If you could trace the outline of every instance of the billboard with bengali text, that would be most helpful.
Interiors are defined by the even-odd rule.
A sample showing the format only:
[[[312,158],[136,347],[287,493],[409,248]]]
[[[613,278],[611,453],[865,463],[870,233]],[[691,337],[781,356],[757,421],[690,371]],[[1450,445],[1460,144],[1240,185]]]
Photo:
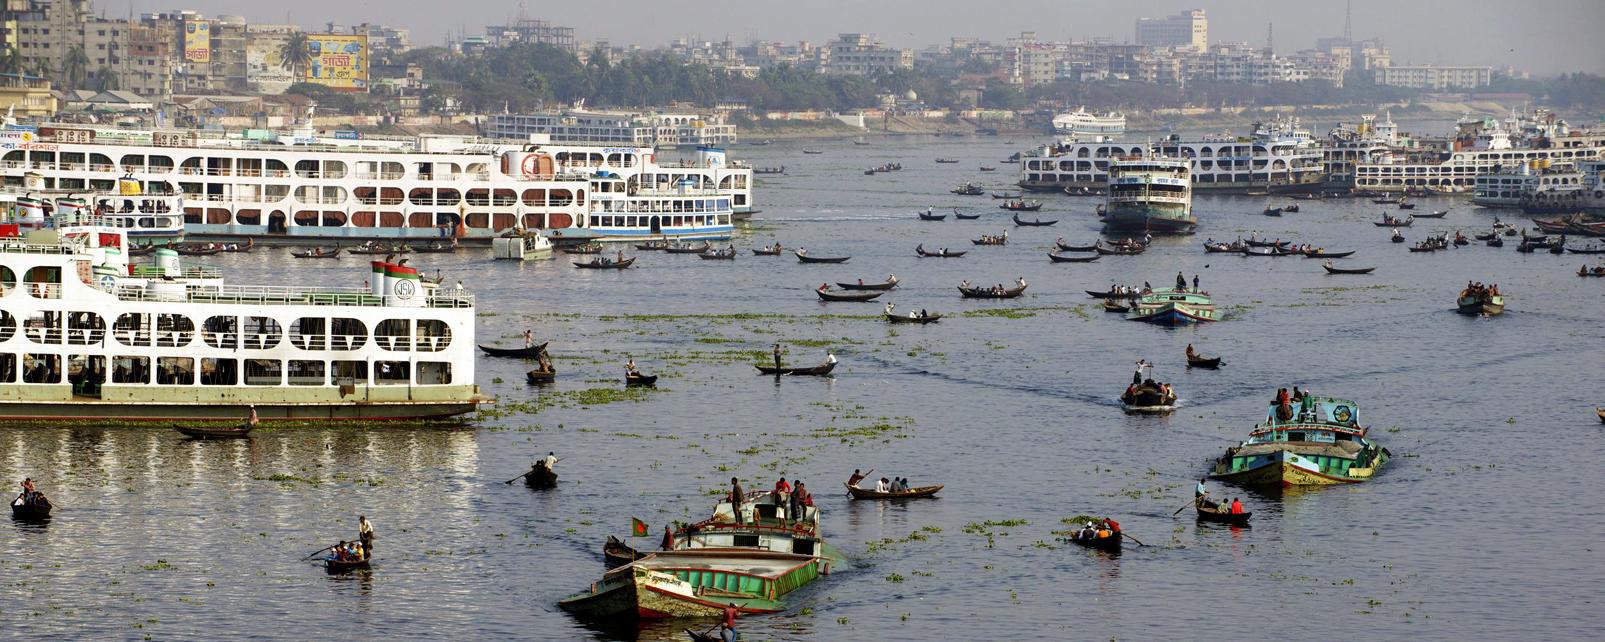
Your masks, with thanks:
[[[210,62],[211,54],[210,46],[211,26],[210,21],[200,20],[185,20],[183,24],[184,61],[205,63]]]
[[[283,65],[282,48],[288,40],[283,37],[253,36],[246,43],[246,73],[248,86],[254,90],[266,94],[282,94],[288,87],[296,82],[294,70]]]
[[[368,37],[364,35],[307,34],[311,63],[306,70],[306,82],[320,84],[339,91],[367,92],[369,79]]]

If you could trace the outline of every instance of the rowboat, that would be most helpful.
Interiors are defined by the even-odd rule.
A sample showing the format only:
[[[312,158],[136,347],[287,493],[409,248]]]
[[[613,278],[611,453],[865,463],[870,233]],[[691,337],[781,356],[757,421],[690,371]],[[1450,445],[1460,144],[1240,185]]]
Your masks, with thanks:
[[[606,569],[611,569],[619,567],[643,558],[647,555],[634,549],[615,537],[609,535],[603,547],[603,551]]]
[[[328,249],[315,247],[302,251],[290,251],[293,258],[310,258],[314,259],[329,258],[337,258],[344,251],[338,246]]]
[[[708,252],[711,248],[711,243],[705,241],[701,246],[693,245],[678,245],[663,248],[663,252],[674,254],[700,254]]]
[[[863,283],[837,282],[837,286],[845,290],[860,290],[867,291],[871,290],[882,291],[890,290],[896,287],[900,281],[894,277],[890,277],[887,281],[878,283]]]
[[[1010,299],[1019,297],[1027,287],[1024,284],[1013,288],[1006,288],[1000,291],[989,288],[968,288],[960,286],[958,289],[964,298],[991,299]]]
[[[1241,526],[1247,526],[1253,512],[1233,513],[1225,510],[1211,509],[1200,504],[1195,507],[1197,521],[1222,523]]]
[[[1306,258],[1345,258],[1355,253],[1355,251],[1337,252],[1311,251],[1300,253]]]
[[[983,246],[999,246],[1006,245],[1008,238],[1006,234],[991,236],[984,235],[979,239],[971,239],[972,245]]]
[[[820,289],[815,291],[819,298],[824,301],[843,302],[865,302],[873,300],[885,294],[885,291],[875,291],[844,293],[834,293],[827,290]]]
[[[1165,414],[1173,411],[1178,398],[1173,392],[1166,394],[1157,387],[1144,383],[1131,392],[1123,393],[1120,399],[1126,412],[1132,414]]]
[[[160,247],[156,245],[133,245],[128,250],[127,254],[130,256],[144,256],[152,254]]]
[[[946,219],[947,214],[939,214],[920,212],[918,215],[920,220],[927,221],[942,221]]]
[[[714,251],[705,252],[698,255],[699,259],[706,260],[735,260],[737,253],[733,250],[712,250]]]
[[[692,642],[722,642],[722,638],[707,632],[699,632],[692,629],[684,629]]]
[[[538,463],[531,471],[524,476],[525,485],[529,488],[534,489],[545,489],[554,488],[557,484],[558,480],[558,476],[555,471]]]
[[[830,263],[832,264],[843,263],[849,260],[850,256],[836,257],[821,257],[809,256],[800,252],[793,252],[801,263]]]
[[[822,376],[829,375],[836,365],[833,361],[818,366],[797,368],[793,367],[776,367],[754,364],[760,373],[765,375],[812,376]]]
[[[567,246],[560,248],[564,253],[571,254],[598,254],[603,250],[603,246],[599,243],[591,242],[587,243]]]
[[[957,220],[975,220],[981,217],[981,213],[967,214],[962,213],[957,210],[954,210],[954,215]]]
[[[1269,241],[1261,240],[1255,238],[1251,238],[1245,241],[1246,245],[1250,247],[1272,247],[1284,249],[1293,242],[1290,241],[1274,240]]]
[[[1187,355],[1187,367],[1191,368],[1218,369],[1222,364],[1222,357],[1207,358],[1195,354],[1191,355]]]
[[[664,250],[670,247],[670,243],[666,240],[655,240],[642,243],[633,244],[636,250],[641,251],[649,251]]]
[[[922,244],[916,247],[916,254],[921,257],[944,258],[958,258],[963,256],[968,251],[952,251],[944,249],[934,252],[924,250]]]
[[[1444,218],[1449,210],[1443,210],[1439,211],[1434,211],[1430,213],[1413,214],[1414,217],[1419,218]],[[1404,209],[1410,209],[1409,207]]]
[[[1404,219],[1393,219],[1384,215],[1383,220],[1379,222],[1373,221],[1373,225],[1379,227],[1410,227],[1413,223],[1415,217],[1411,216]]]
[[[1324,264],[1323,267],[1329,274],[1368,274],[1375,270],[1375,267],[1361,268],[1338,268]]]
[[[1074,535],[1067,540],[1080,546],[1104,551],[1110,553],[1119,553],[1121,549],[1123,534],[1119,532],[1116,532],[1107,537],[1095,537],[1083,538],[1078,535]]]
[[[1084,263],[1096,261],[1103,255],[1097,254],[1093,254],[1085,256],[1075,257],[1065,256],[1049,252],[1047,254],[1051,261],[1057,263]]]
[[[1040,210],[1043,204],[1039,201],[1031,201],[1027,202],[1021,201],[1011,201],[1000,205],[1000,209],[1003,209],[1016,212],[1025,211],[1036,211]]]
[[[528,383],[533,384],[543,384],[555,381],[555,368],[543,370],[541,369],[536,369],[526,372],[526,378]]]
[[[1057,240],[1054,245],[1060,250],[1067,252],[1089,252],[1094,251],[1098,245],[1098,242],[1090,245],[1069,245]]]
[[[489,356],[521,358],[538,358],[541,352],[545,350],[548,344],[548,342],[528,347],[514,348],[503,348],[479,344],[478,347]]]
[[[13,499],[11,506],[12,515],[13,519],[25,521],[35,521],[47,519],[53,506],[42,494],[36,494],[36,500],[31,503],[26,503],[20,495]]]
[[[1101,255],[1138,255],[1146,251],[1146,246],[1141,245],[1113,246],[1106,246],[1099,244],[1094,248],[1097,253]]]
[[[198,427],[174,425],[175,430],[188,437],[196,439],[227,438],[247,438],[254,427],[247,423],[236,426]]]
[[[1130,312],[1131,306],[1124,303],[1125,299],[1120,299],[1108,298],[1103,300],[1102,307],[1106,312],[1123,313]]]
[[[889,313],[884,315],[888,322],[895,324],[927,324],[937,322],[942,318],[942,314],[928,314],[924,316],[914,316],[891,314]]]
[[[447,254],[454,253],[459,247],[455,241],[450,242],[432,241],[432,242],[412,248],[414,252],[422,254]]]
[[[1019,218],[1017,214],[1012,217],[1014,223],[1018,226],[1051,226],[1057,223],[1057,219],[1051,220],[1043,220],[1039,218],[1032,221],[1025,221]],[[1031,212],[1035,210],[1027,210]]]
[[[773,247],[755,248],[752,249],[753,254],[759,256],[777,256],[781,254],[783,250],[778,245]]]
[[[647,375],[636,373],[626,373],[625,382],[627,386],[654,386],[658,379],[658,375]]]
[[[1457,311],[1463,314],[1491,316],[1501,314],[1506,306],[1503,295],[1483,294],[1464,294],[1457,299]]]
[[[353,248],[346,249],[349,254],[358,255],[404,254],[410,252],[411,248],[403,244],[390,245],[382,243],[369,242]]]
[[[340,560],[331,555],[324,558],[326,571],[331,574],[336,574],[360,570],[370,569],[370,558],[366,555],[360,559]]]
[[[930,486],[913,487],[906,491],[888,492],[879,492],[872,489],[860,488],[843,482],[853,499],[864,499],[897,500],[934,497],[944,486],[939,484]]]
[[[605,259],[598,257],[589,262],[573,262],[574,267],[585,269],[626,269],[632,266],[637,257],[631,257],[621,261]]]
[[[213,246],[179,245],[174,247],[175,251],[180,255],[187,256],[209,256],[224,252],[223,246]]]
[[[1246,256],[1262,256],[1273,257],[1290,255],[1295,253],[1274,247],[1243,247],[1241,253]]]

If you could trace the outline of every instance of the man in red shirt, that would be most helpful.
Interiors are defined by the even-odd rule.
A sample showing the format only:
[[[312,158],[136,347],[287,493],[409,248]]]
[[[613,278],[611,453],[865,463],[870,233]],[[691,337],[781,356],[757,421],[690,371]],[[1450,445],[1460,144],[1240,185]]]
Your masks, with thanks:
[[[1239,514],[1243,513],[1243,506],[1238,498],[1234,498],[1232,501],[1230,510],[1231,514]]]
[[[1113,533],[1120,533],[1120,527],[1118,523],[1111,518],[1106,517],[1104,520],[1106,527]]]

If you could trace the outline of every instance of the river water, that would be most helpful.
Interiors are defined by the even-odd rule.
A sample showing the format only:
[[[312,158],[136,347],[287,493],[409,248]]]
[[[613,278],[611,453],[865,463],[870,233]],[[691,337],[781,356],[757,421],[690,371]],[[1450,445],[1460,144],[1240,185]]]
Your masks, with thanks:
[[[1303,212],[1265,218],[1266,197],[1198,196],[1196,237],[1158,239],[1145,255],[1052,265],[1045,256],[1055,237],[1086,244],[1098,236],[1094,199],[1043,195],[1054,228],[1015,228],[991,198],[949,196],[947,189],[970,179],[1001,189],[1015,167],[980,174],[1027,140],[918,138],[865,145],[796,143],[739,148],[734,156],[787,172],[760,180],[760,213],[734,242],[745,254],[733,263],[647,252],[629,272],[576,271],[565,261],[496,263],[482,250],[417,259],[480,294],[480,342],[514,344],[526,327],[551,344],[561,376],[551,388],[527,388],[521,361],[480,358],[478,382],[501,403],[464,429],[264,429],[245,442],[190,442],[162,429],[28,428],[0,432],[0,480],[33,476],[60,507],[49,525],[0,528],[0,610],[15,638],[140,639],[385,637],[399,639],[683,639],[684,622],[609,629],[571,619],[555,603],[600,577],[602,541],[640,517],[655,534],[670,521],[702,519],[733,474],[750,489],[800,477],[817,493],[827,538],[853,558],[850,565],[790,596],[786,614],[742,620],[748,640],[1148,639],[1329,637],[1599,639],[1605,510],[1594,500],[1605,452],[1598,419],[1603,280],[1573,275],[1585,258],[1481,247],[1414,255],[1369,223],[1386,208],[1362,199],[1301,203]],[[1396,456],[1371,483],[1270,497],[1212,483],[1215,495],[1241,496],[1256,515],[1250,530],[1199,525],[1173,514],[1213,458],[1245,436],[1277,388],[1293,385],[1359,402],[1362,419]],[[1213,293],[1226,318],[1203,328],[1165,329],[1108,315],[1081,291],[1121,284],[1172,284],[1178,270]],[[367,269],[357,260],[294,262],[282,248],[212,258],[237,282],[360,285]],[[1199,242],[1254,233],[1358,252],[1341,265],[1378,267],[1371,276],[1330,276],[1313,260],[1204,254]],[[947,486],[938,499],[897,505],[847,501],[838,485],[855,467]],[[1115,399],[1142,357],[1181,393],[1183,407],[1170,417],[1127,417]],[[358,513],[378,528],[373,572],[333,578],[301,557],[354,532]],[[1114,558],[1058,542],[1063,517],[1110,514],[1143,543]],[[795,364],[817,363],[832,349],[841,362],[834,379],[764,379],[750,367],[778,340]],[[1405,230],[1412,242],[1434,230],[1484,231],[1498,213],[1449,198],[1423,198],[1417,211],[1451,208],[1449,216]],[[894,272],[905,284],[876,303],[820,303],[809,290],[824,281],[880,280]],[[1509,303],[1504,316],[1468,319],[1452,311],[1467,279],[1499,284]],[[562,456],[560,488],[545,493],[502,483],[549,450]],[[1014,302],[960,300],[955,284],[1008,282],[1020,276],[1032,285]],[[831,267],[745,253],[772,240],[852,261]],[[883,302],[950,315],[930,327],[888,326],[878,316]],[[620,393],[625,356],[663,377],[655,390]],[[985,211],[981,221],[918,222],[924,207]],[[1228,363],[1220,371],[1187,371],[1182,354],[1187,343]],[[971,250],[961,259],[917,259],[915,244]],[[968,239],[1008,230],[1007,247],[970,247]],[[868,178],[863,167],[901,161],[904,171]]]

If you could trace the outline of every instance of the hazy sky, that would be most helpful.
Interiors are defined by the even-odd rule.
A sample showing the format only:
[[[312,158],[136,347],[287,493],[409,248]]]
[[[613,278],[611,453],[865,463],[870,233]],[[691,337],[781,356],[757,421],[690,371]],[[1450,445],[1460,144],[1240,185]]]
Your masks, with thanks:
[[[498,24],[521,13],[575,28],[579,40],[609,39],[614,44],[660,45],[682,35],[718,39],[824,42],[840,32],[872,32],[891,45],[917,48],[946,41],[949,36],[974,36],[996,41],[1032,29],[1044,40],[1109,36],[1120,42],[1132,40],[1134,18],[1167,15],[1197,7],[1208,12],[1211,41],[1265,42],[1268,23],[1274,23],[1275,49],[1284,54],[1312,46],[1315,38],[1343,33],[1344,0],[1232,0],[1212,2],[1155,0],[617,0],[607,2],[467,0],[189,0],[97,0],[94,5],[110,17],[187,7],[209,16],[240,15],[253,22],[292,23],[311,28],[330,21],[345,23],[373,22],[410,28],[418,45],[441,44],[449,33],[483,34],[486,24]],[[1543,74],[1573,71],[1605,72],[1605,0],[1353,0],[1353,36],[1384,38],[1397,63],[1509,65]]]

